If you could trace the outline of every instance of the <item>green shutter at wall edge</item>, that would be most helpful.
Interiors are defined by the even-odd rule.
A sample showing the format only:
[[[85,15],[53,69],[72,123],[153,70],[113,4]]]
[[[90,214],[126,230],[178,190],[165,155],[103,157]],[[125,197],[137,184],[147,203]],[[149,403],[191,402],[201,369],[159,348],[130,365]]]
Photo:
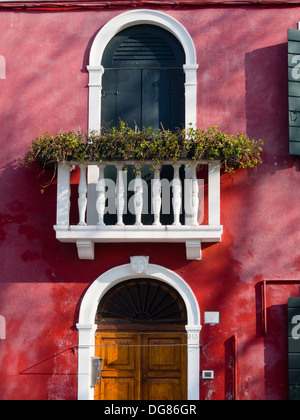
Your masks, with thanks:
[[[295,155],[300,155],[300,30],[294,30],[288,29],[288,84],[289,106],[289,146],[290,154]]]
[[[289,400],[295,400],[300,401],[300,298],[288,298],[288,348],[289,370]]]

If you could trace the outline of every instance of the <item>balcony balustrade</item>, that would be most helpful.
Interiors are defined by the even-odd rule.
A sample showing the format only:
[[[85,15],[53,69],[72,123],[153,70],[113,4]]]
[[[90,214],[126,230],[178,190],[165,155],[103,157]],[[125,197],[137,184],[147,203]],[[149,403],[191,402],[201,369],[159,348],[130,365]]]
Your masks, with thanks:
[[[216,161],[201,162],[201,167],[205,169],[207,175],[197,178],[197,168],[188,162],[182,161],[176,163],[166,162],[160,167],[150,171],[151,162],[146,162],[146,166],[140,169],[140,162],[125,162],[119,160],[100,163],[89,162],[83,165],[77,162],[59,163],[58,168],[57,191],[57,219],[55,229],[57,239],[62,242],[76,243],[80,259],[95,259],[94,249],[95,243],[131,243],[136,242],[185,243],[187,260],[201,260],[201,244],[207,242],[220,242],[223,229],[220,223],[220,163]],[[80,174],[78,184],[78,196],[74,197],[74,173]],[[71,214],[77,213],[75,224],[71,224]]]

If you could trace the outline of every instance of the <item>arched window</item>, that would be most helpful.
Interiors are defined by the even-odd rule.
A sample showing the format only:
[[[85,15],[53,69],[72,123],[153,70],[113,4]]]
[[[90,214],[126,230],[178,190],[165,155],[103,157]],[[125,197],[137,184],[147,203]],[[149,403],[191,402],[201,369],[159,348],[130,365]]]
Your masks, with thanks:
[[[185,90],[184,86],[185,78],[184,70],[185,54],[180,42],[169,32],[157,26],[151,25],[135,25],[120,32],[110,40],[104,52],[102,63],[104,70],[102,82],[101,125],[108,123],[117,126],[121,119],[133,128],[138,127],[139,129],[150,126],[156,128],[174,129],[185,126]]]
[[[101,93],[103,88],[102,81],[105,70],[102,65],[103,61],[104,52],[110,42],[126,29],[135,27],[141,25],[148,25],[153,29],[160,28],[171,34],[171,37],[179,42],[180,48],[184,50],[185,62],[184,60],[183,69],[185,76],[184,94],[185,98],[185,123],[187,127],[190,124],[196,126],[197,82],[197,71],[198,67],[197,62],[195,46],[191,37],[187,30],[178,21],[167,14],[153,10],[143,9],[138,9],[120,14],[103,26],[95,38],[92,45],[89,58],[89,64],[87,67],[89,74],[89,125],[88,123],[89,130],[99,130],[101,127],[101,121],[105,120],[101,118],[102,106],[102,97]],[[94,174],[90,174],[90,179],[94,178]]]

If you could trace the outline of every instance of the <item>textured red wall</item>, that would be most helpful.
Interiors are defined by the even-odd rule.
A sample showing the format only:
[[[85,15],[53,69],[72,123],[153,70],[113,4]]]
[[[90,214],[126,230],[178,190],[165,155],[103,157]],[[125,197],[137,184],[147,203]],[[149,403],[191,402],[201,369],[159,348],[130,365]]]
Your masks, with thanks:
[[[199,66],[198,79],[198,125],[204,127],[215,125],[230,132],[243,132],[265,141],[264,164],[257,169],[222,176],[221,216],[224,232],[221,244],[204,245],[202,262],[186,262],[184,245],[133,244],[127,247],[120,244],[96,245],[96,261],[79,261],[75,245],[61,244],[55,239],[56,185],[51,185],[42,196],[38,184],[47,181],[47,175],[38,179],[39,168],[26,169],[18,166],[18,161],[39,131],[52,131],[87,128],[88,75],[86,69],[90,47],[96,34],[105,23],[124,10],[45,12],[0,11],[0,54],[6,58],[6,80],[0,80],[0,172],[0,313],[7,321],[7,339],[0,341],[0,399],[77,399],[77,355],[71,349],[78,343],[76,325],[81,300],[89,285],[106,270],[128,262],[132,255],[149,255],[151,263],[162,265],[178,273],[192,288],[199,302],[201,312],[213,310],[221,312],[221,324],[214,326],[204,325],[201,334],[201,369],[215,370],[215,381],[201,381],[201,399],[231,399],[233,382],[232,336],[238,333],[238,398],[243,399],[286,399],[288,395],[286,304],[288,296],[299,296],[299,285],[268,286],[269,335],[263,338],[261,324],[261,294],[259,283],[265,278],[300,278],[299,186],[300,182],[299,164],[288,153],[287,76],[287,28],[296,28],[297,8],[221,7],[214,6],[200,9],[163,9],[188,28],[196,46]]]

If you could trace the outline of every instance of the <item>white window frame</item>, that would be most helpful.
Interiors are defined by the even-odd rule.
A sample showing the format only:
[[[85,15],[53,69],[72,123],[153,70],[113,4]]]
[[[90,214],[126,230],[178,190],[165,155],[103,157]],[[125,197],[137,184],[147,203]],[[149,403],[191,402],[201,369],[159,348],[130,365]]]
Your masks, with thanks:
[[[164,13],[152,10],[141,9],[124,13],[114,18],[105,25],[99,32],[94,40],[90,53],[89,62],[87,69],[89,73],[89,130],[99,130],[101,126],[101,100],[102,76],[105,70],[101,64],[104,52],[107,45],[114,36],[121,31],[129,27],[140,24],[147,24],[159,26],[173,34],[180,42],[185,52],[186,62],[183,67],[186,76],[185,91],[185,113],[186,127],[190,124],[196,125],[197,80],[197,72],[198,66],[196,58],[196,53],[193,41],[187,30],[176,20],[170,16]]]
[[[111,269],[102,275],[90,286],[83,299],[80,309],[79,321],[77,327],[79,334],[78,357],[78,400],[94,400],[94,388],[90,387],[91,375],[91,365],[90,360],[95,354],[95,333],[97,329],[95,322],[97,309],[100,301],[110,289],[119,284],[130,279],[141,278],[141,273],[136,273],[132,264],[127,264]],[[200,382],[200,348],[199,344],[201,327],[200,322],[200,312],[197,300],[191,289],[185,281],[178,275],[174,272],[164,267],[147,263],[145,270],[142,274],[143,278],[155,279],[164,282],[176,290],[184,300],[186,306],[188,322],[186,326],[187,336],[187,382],[188,400],[199,400]]]

